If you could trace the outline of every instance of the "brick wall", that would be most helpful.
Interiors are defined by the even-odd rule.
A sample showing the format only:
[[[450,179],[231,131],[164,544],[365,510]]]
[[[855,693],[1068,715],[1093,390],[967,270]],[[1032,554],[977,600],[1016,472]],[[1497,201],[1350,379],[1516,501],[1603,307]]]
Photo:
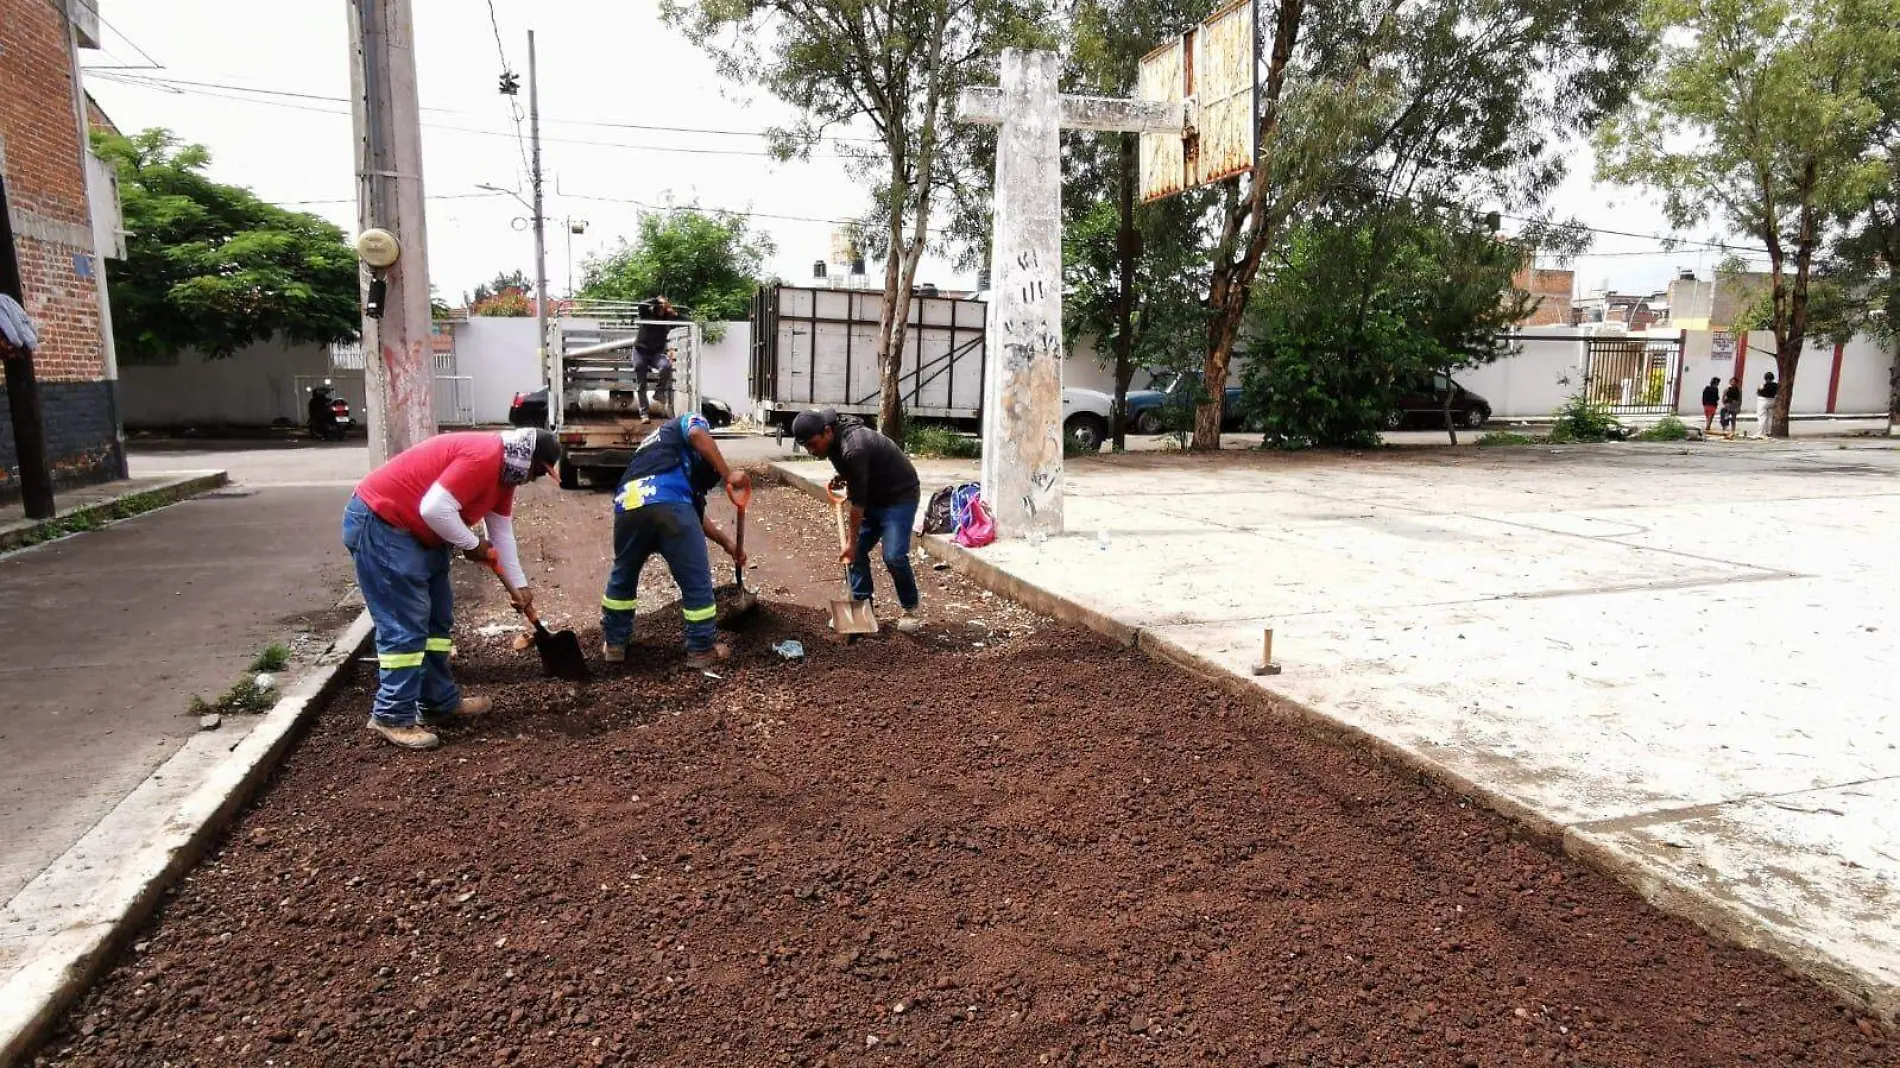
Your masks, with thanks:
[[[28,314],[35,322],[42,343],[34,364],[42,385],[48,457],[66,482],[124,477],[110,384],[105,381],[105,358],[97,277],[101,266],[95,254],[86,190],[85,152],[75,107],[70,25],[63,9],[51,0],[0,0],[0,135],[0,177],[4,179]],[[17,488],[10,419],[5,421],[3,454],[9,464],[0,497]]]
[[[42,382],[40,391],[46,434],[46,449],[56,486],[63,487],[88,484],[123,476],[125,461],[111,382]],[[0,501],[17,500],[20,495],[18,465],[6,391],[0,388]]]
[[[1567,270],[1537,269],[1527,265],[1518,271],[1512,281],[1513,288],[1529,293],[1536,301],[1532,314],[1519,325],[1528,327],[1569,324],[1571,320],[1571,309],[1574,286],[1574,272]]]

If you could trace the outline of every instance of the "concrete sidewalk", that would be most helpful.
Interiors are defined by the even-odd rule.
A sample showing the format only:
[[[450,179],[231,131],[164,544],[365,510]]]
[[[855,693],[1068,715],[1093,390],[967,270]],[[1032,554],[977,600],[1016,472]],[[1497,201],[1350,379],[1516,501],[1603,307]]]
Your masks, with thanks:
[[[357,611],[337,608],[352,580],[338,533],[341,511],[363,462],[363,450],[327,452],[327,466],[312,463],[297,448],[273,448],[165,455],[155,464],[142,452],[131,458],[135,478],[223,465],[234,472],[231,487],[93,532],[20,552],[0,561],[0,631],[8,635],[0,667],[0,830],[0,957],[0,973],[29,950],[43,927],[12,908],[12,899],[198,732],[198,722],[186,709],[195,694],[213,700],[239,679],[254,656],[272,641],[319,647]],[[229,748],[240,741],[252,717],[229,717],[217,734]]]
[[[1886,442],[1682,445],[1101,458],[1071,464],[1065,504],[1070,533],[1035,546],[1019,540],[964,554],[963,564],[991,584],[1228,681],[1264,691],[1553,835],[1623,878],[1651,900],[1741,942],[1770,950],[1891,1018],[1900,1000],[1900,734],[1889,693],[1900,651],[1893,611],[1900,567],[1891,550],[1900,516],[1900,454]],[[1250,674],[1265,626],[1275,627],[1281,676],[1257,680]],[[974,474],[972,464],[920,464],[927,487]],[[829,465],[785,462],[779,469],[809,483],[829,475]]]

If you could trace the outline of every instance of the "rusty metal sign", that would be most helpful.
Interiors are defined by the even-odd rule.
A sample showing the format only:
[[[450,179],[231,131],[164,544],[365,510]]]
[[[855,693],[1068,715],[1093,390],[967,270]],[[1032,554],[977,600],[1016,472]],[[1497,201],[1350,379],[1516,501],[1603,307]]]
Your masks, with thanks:
[[[1139,62],[1137,96],[1176,105],[1186,102],[1187,124],[1181,135],[1142,133],[1140,155],[1140,197],[1145,203],[1250,170],[1254,161],[1257,130],[1255,103],[1257,59],[1253,0],[1232,0],[1194,29],[1150,52]]]

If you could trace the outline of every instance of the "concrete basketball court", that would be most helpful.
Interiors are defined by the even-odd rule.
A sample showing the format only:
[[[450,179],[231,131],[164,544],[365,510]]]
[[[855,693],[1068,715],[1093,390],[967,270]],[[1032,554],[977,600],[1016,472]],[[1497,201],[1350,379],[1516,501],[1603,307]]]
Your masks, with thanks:
[[[1195,456],[1156,454],[1090,459],[1068,465],[1067,534],[1040,543],[1007,542],[969,554],[998,584],[1079,609],[1101,629],[1264,689],[1476,793],[1614,870],[1651,899],[1737,940],[1770,950],[1892,1016],[1900,984],[1900,737],[1891,696],[1899,669],[1900,455],[1886,440],[1850,442],[1730,443]],[[1264,627],[1275,627],[1280,675],[1256,680],[1251,673]],[[975,475],[973,464],[923,463],[926,488]],[[804,478],[828,476],[828,465],[785,463],[782,468]]]

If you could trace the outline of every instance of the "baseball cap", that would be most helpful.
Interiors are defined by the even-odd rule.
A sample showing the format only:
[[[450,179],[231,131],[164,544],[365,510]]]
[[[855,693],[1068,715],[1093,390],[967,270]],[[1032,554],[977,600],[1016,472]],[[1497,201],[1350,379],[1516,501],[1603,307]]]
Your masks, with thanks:
[[[813,437],[824,430],[827,426],[836,423],[836,413],[832,409],[802,411],[793,421],[791,429],[792,436],[796,444],[802,447]]]

